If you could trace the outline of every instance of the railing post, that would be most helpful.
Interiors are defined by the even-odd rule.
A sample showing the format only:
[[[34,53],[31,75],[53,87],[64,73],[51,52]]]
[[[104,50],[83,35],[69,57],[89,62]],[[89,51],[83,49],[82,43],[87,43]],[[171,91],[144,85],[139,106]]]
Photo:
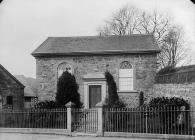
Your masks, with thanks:
[[[66,104],[67,112],[67,129],[71,136],[72,132],[72,125],[73,121],[72,108],[76,105],[74,103],[70,102]]]
[[[98,125],[97,136],[103,136],[104,132],[103,127],[103,104],[104,103],[100,102],[97,104],[96,105],[98,113]]]
[[[145,113],[146,119],[146,125],[145,123],[146,127],[146,133],[148,133],[148,108],[146,106],[146,115]]]

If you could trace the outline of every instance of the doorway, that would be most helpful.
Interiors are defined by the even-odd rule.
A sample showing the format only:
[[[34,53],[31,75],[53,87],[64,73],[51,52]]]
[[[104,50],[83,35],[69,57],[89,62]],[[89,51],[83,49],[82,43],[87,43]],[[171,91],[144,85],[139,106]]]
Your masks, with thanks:
[[[97,105],[96,104],[100,102],[102,98],[101,91],[101,85],[89,85],[89,108],[93,108]]]

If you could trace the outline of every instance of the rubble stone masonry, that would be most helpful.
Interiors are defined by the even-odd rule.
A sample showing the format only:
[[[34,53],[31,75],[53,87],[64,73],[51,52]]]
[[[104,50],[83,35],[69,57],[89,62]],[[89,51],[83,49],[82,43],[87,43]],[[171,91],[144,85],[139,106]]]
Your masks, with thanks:
[[[13,100],[13,104],[11,105],[15,110],[19,110],[23,109],[24,105],[24,87],[19,84],[14,80],[9,75],[2,70],[4,69],[0,69],[0,94],[1,98],[0,100],[0,104],[2,104],[2,108],[5,109],[7,109],[8,105],[7,104],[7,96],[12,96]]]
[[[184,84],[155,84],[153,88],[151,88],[151,90],[145,94],[145,98],[147,101],[151,100],[151,98],[166,96],[167,97],[180,97],[186,99],[184,100],[188,100],[191,105],[191,108],[192,106],[195,110],[195,83],[186,83]]]
[[[142,91],[146,92],[150,90],[153,86],[155,80],[156,68],[156,54],[128,54],[126,55],[103,55],[89,56],[91,55],[85,56],[64,56],[58,57],[60,56],[52,57],[36,57],[36,76],[39,83],[38,94],[39,92],[39,100],[51,100],[55,99],[57,83],[57,69],[60,64],[65,62],[72,66],[74,70],[73,74],[75,75],[77,82],[79,86],[79,93],[81,94],[81,98],[83,101],[83,83],[82,79],[83,75],[90,73],[99,72],[103,73],[107,70],[111,72],[116,82],[118,87],[119,64],[124,61],[129,61],[133,65],[134,73],[134,91],[126,92],[128,93],[119,92],[119,96],[124,100],[126,100],[126,103],[132,102],[131,92],[134,94],[138,91]],[[137,95],[134,96],[137,98]],[[136,102],[138,101],[133,101]]]

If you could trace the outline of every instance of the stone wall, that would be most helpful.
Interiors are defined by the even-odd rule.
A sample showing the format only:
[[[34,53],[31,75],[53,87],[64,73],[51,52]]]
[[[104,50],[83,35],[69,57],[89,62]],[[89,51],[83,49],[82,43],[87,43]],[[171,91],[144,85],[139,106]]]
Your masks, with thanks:
[[[165,96],[166,97],[179,97],[183,98],[189,102],[191,107],[191,110],[193,110],[193,113],[191,114],[193,127],[195,127],[195,83],[188,83],[184,84],[155,84],[154,86],[149,92],[145,93],[145,96],[146,102],[149,102],[152,98]]]
[[[118,93],[119,94],[119,98],[124,102],[126,107],[131,108],[135,108],[139,106],[139,92],[133,92],[125,94],[123,93],[124,94]]]
[[[195,108],[195,83],[188,83],[184,84],[155,84],[154,86],[149,92],[145,93],[145,97],[148,102],[151,98],[166,96],[167,97],[181,97],[189,101],[192,107]]]
[[[118,86],[118,82],[119,64],[124,61],[128,61],[133,65],[134,69],[134,89],[146,92],[153,86],[155,77],[156,69],[156,54],[133,54],[131,55],[105,55],[99,56],[101,55],[93,56],[84,56],[50,57],[44,57],[36,58],[36,77],[39,82],[39,87],[38,91],[39,95],[39,100],[51,100],[55,99],[57,83],[57,69],[59,64],[66,62],[73,67],[74,71],[75,72],[73,72],[79,85],[79,93],[81,93],[81,98],[83,101],[83,83],[82,79],[83,75],[90,73],[99,72],[103,72],[103,73],[107,70],[109,70],[112,74]],[[125,96],[131,93],[121,93],[120,97],[124,100],[128,100],[129,99]]]
[[[13,109],[19,110],[23,109],[24,105],[24,87],[23,87],[19,84],[11,77],[4,71],[0,68],[0,93],[1,99],[0,104],[1,104],[3,109],[8,107],[6,100],[7,100],[7,96],[12,96],[13,98]]]

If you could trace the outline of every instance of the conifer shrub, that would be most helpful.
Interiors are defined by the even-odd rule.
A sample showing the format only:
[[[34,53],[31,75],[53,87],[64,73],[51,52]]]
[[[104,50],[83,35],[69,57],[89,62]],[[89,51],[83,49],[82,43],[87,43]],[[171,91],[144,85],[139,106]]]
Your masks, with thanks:
[[[70,103],[70,101],[74,103],[77,108],[82,106],[82,104],[80,100],[80,94],[78,92],[78,84],[76,82],[75,76],[71,74],[67,71],[65,71],[61,76],[58,81],[57,86],[56,101],[59,107],[60,106],[65,106],[69,101]]]
[[[118,94],[117,95],[117,90],[116,81],[115,83],[113,76],[109,73],[111,72],[106,71],[105,74],[106,81],[108,86],[108,95],[105,101],[105,107],[116,108],[121,108],[125,107],[125,104],[120,100]]]
[[[142,90],[139,94],[139,106],[145,105],[144,104],[144,94]]]
[[[119,112],[114,112],[118,109],[116,108],[123,108],[125,107],[124,103],[120,100],[118,95],[117,93],[117,89],[116,82],[114,80],[113,76],[107,71],[106,70],[105,75],[106,80],[108,87],[108,93],[107,97],[105,101],[104,107],[109,109],[112,108],[113,112],[110,112],[105,115],[106,116],[106,120],[110,120],[109,121],[112,126],[106,125],[106,126],[105,130],[106,129],[116,130],[116,127],[120,129],[124,129],[121,127],[124,127],[126,123],[127,122],[121,121],[125,119],[126,115],[123,115]]]
[[[38,103],[32,110],[33,111],[37,111],[41,113],[31,113],[30,119],[32,124],[39,123],[45,124],[42,126],[45,128],[55,127],[60,121],[60,124],[65,124],[67,123],[65,118],[67,117],[66,114],[61,110],[64,110],[66,104],[71,101],[72,102],[75,104],[75,107],[81,107],[82,105],[82,103],[80,101],[80,95],[78,92],[78,85],[77,85],[75,77],[68,72],[66,71],[67,72],[63,72],[62,76],[60,77],[58,81],[57,86],[56,100],[54,101],[43,101]],[[61,128],[66,127],[64,126],[60,126]],[[37,118],[36,120],[33,118]],[[60,118],[65,117],[62,119]],[[61,121],[64,120],[64,122]]]

